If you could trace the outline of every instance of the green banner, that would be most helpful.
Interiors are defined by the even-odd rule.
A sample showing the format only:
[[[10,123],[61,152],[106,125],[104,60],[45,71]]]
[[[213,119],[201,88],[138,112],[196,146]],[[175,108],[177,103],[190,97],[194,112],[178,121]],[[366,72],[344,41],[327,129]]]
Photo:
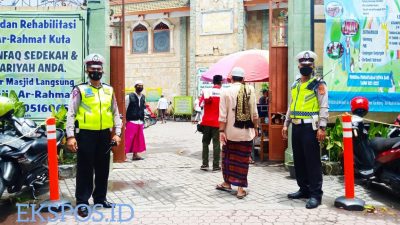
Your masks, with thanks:
[[[145,89],[146,93],[146,101],[149,102],[157,102],[161,97],[162,92],[162,88],[158,87],[159,88],[147,88]]]
[[[69,100],[72,87],[82,82],[84,74],[83,60],[85,56],[86,30],[86,11],[62,12],[24,12],[12,11],[12,12],[0,12],[0,80],[1,94],[8,94],[12,89],[16,92],[20,101],[25,103],[26,112],[25,117],[36,119],[42,119],[50,116],[50,105],[54,105],[57,109],[62,105],[67,105]]]
[[[193,111],[193,100],[191,96],[175,96],[173,100],[174,114],[177,115],[191,115]]]

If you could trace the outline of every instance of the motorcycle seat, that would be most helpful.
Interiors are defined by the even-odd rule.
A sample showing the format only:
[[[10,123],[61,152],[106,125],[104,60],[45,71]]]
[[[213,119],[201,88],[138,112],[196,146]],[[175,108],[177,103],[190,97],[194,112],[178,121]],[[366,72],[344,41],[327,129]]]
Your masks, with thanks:
[[[17,143],[15,142],[1,146],[0,147],[0,156],[16,157],[18,158],[19,156],[24,154],[29,150],[32,143],[32,141],[25,141],[21,140],[18,145],[16,145]]]
[[[34,152],[39,151],[47,150],[47,139],[48,138],[45,137],[41,138],[34,140],[31,146],[31,147]]]
[[[377,137],[371,140],[371,146],[375,152],[376,153],[378,153],[389,150],[396,146],[400,141],[400,137],[392,138],[387,138]]]
[[[35,139],[32,144],[31,147],[33,151],[34,152],[47,151],[48,145],[48,141],[47,137],[40,137],[42,138]],[[63,133],[60,129],[57,129],[56,132],[56,140],[59,141],[62,139],[64,134]]]

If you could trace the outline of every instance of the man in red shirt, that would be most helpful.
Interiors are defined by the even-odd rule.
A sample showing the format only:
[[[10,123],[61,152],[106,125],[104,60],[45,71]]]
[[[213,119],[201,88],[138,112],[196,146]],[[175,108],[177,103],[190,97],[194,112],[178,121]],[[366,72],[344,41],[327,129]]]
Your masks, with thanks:
[[[218,119],[219,115],[219,107],[221,87],[222,77],[221,75],[215,75],[213,78],[213,82],[214,86],[210,89],[204,89],[203,94],[201,99],[204,101],[204,114],[201,123],[202,127],[204,125],[202,143],[203,143],[202,158],[203,162],[200,170],[208,170],[209,166],[209,145],[212,138],[213,144],[213,171],[218,171],[222,169],[219,164],[220,158],[220,152],[219,129],[219,123]]]

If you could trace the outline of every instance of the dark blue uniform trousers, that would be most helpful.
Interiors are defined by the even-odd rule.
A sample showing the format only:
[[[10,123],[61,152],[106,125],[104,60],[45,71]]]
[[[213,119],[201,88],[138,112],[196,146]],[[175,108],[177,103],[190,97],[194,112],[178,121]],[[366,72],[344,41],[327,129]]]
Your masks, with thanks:
[[[109,129],[103,130],[81,130],[77,135],[77,142],[78,146],[77,155],[76,191],[75,196],[77,205],[82,204],[88,204],[88,199],[92,196],[95,203],[98,203],[106,200],[107,187],[109,174],[110,152],[106,153],[110,146],[111,134]],[[93,188],[93,175],[95,175],[94,182],[94,191]]]
[[[319,143],[316,137],[317,131],[312,128],[312,123],[306,124],[292,125],[292,144],[294,161],[296,177],[297,183],[300,188],[300,191],[311,196],[321,200],[323,192],[322,189],[322,168],[320,156],[320,150]]]

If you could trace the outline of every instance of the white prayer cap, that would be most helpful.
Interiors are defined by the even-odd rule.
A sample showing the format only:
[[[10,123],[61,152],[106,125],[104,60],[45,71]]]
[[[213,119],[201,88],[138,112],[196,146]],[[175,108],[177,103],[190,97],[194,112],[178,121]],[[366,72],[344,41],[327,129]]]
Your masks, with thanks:
[[[231,75],[237,77],[243,77],[245,76],[245,72],[243,68],[239,67],[234,67],[232,70]]]
[[[143,85],[143,81],[141,80],[136,80],[134,84],[134,86],[138,85],[139,84]]]

